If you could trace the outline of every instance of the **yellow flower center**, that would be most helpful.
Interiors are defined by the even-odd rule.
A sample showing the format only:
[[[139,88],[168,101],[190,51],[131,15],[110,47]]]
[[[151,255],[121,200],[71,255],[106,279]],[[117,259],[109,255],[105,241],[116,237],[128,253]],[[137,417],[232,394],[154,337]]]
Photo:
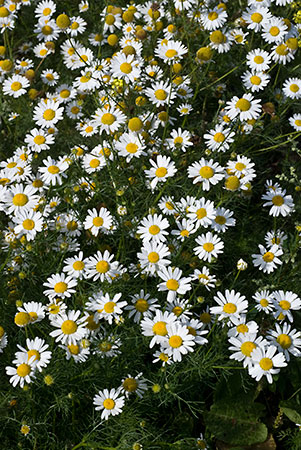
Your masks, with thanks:
[[[282,196],[278,195],[274,196],[272,199],[272,203],[277,206],[280,206],[284,204],[284,200]]]
[[[51,109],[46,109],[43,114],[43,118],[47,121],[52,121],[50,120],[54,119],[55,115],[55,111]]]
[[[159,234],[158,233],[162,230],[160,230],[159,226],[155,225],[153,225],[149,227],[149,233],[153,235]]]
[[[53,165],[49,166],[47,170],[48,170],[48,172],[52,174],[56,174],[60,172],[60,171],[59,167],[55,166],[56,165]]]
[[[71,109],[72,114],[76,114],[75,115],[79,113],[80,109],[76,106],[73,106]]]
[[[273,363],[271,359],[269,358],[262,358],[259,363],[260,367],[265,371],[267,371],[271,369],[272,369],[273,365]]]
[[[54,287],[54,291],[57,293],[61,293],[65,292],[68,288],[68,285],[64,282],[60,282],[56,283]]]
[[[38,318],[38,316],[36,312],[29,312],[30,320],[31,322],[35,322]]]
[[[145,299],[141,298],[137,300],[135,304],[135,309],[140,312],[144,312],[148,310],[149,308],[148,302]]]
[[[226,223],[226,218],[223,216],[219,216],[221,215],[217,216],[215,219],[215,222],[220,225],[222,225]]]
[[[242,163],[238,162],[237,164],[236,162],[235,168],[236,170],[241,171],[246,168],[246,165]]]
[[[166,336],[167,334],[166,323],[162,321],[159,321],[153,325],[152,330],[155,335]]]
[[[34,137],[34,140],[35,144],[39,145],[44,144],[46,140],[44,136],[40,135],[38,135]]]
[[[225,182],[225,187],[229,190],[233,191],[237,190],[240,185],[240,182],[237,176],[231,176],[227,178]]]
[[[214,12],[210,12],[208,15],[208,19],[211,21],[213,21],[217,19],[218,18],[218,14],[217,13],[213,11]]]
[[[101,351],[106,353],[107,352],[111,350],[112,346],[112,344],[106,341],[104,341],[99,344],[98,343],[98,347]]]
[[[200,220],[205,217],[207,216],[207,212],[205,208],[201,208],[197,210],[196,213],[197,219]]]
[[[126,378],[123,383],[123,388],[128,392],[135,392],[137,390],[138,386],[138,385],[137,381],[133,378]]]
[[[75,261],[73,264],[73,269],[77,271],[83,270],[85,266],[85,264],[81,261]]]
[[[30,315],[26,312],[18,312],[15,317],[14,320],[15,324],[19,326],[23,326],[28,324],[30,321]]]
[[[89,164],[91,168],[95,168],[99,166],[100,165],[100,161],[97,159],[92,159]]]
[[[27,204],[28,203],[28,199],[27,195],[19,193],[20,194],[16,194],[13,198],[13,204],[16,206],[23,206]]]
[[[77,330],[77,324],[72,320],[67,320],[63,322],[61,326],[61,329],[64,334],[69,335],[75,333]]]
[[[170,290],[175,291],[179,288],[179,284],[177,280],[173,279],[169,279],[166,283],[166,287]]]
[[[159,359],[164,362],[167,362],[169,358],[167,354],[163,353],[160,353]]]
[[[74,355],[78,355],[80,351],[79,346],[75,344],[71,344],[67,346],[68,349],[70,353]]]
[[[260,13],[253,13],[251,16],[251,20],[256,23],[260,23],[262,21],[263,17]]]
[[[2,338],[4,334],[4,332],[5,332],[3,327],[1,325],[0,327],[0,338]]]
[[[264,62],[264,58],[260,55],[258,55],[254,57],[254,62],[257,64],[262,64]]]
[[[33,355],[35,357],[34,360],[34,361],[39,360],[40,360],[40,353],[36,350],[32,349],[32,350],[27,351],[28,357],[28,362]]]
[[[249,329],[245,324],[241,324],[237,326],[236,329],[238,333],[240,333],[244,334],[249,331]]]
[[[226,36],[219,30],[215,30],[217,31],[213,31],[210,35],[210,41],[215,44],[220,44],[225,42],[226,40]]]
[[[156,90],[154,94],[157,99],[160,100],[164,100],[166,99],[168,94],[162,89],[157,89],[159,90]]]
[[[138,145],[133,143],[128,143],[126,146],[126,151],[132,154],[136,153],[138,149]]]
[[[180,233],[181,236],[184,237],[188,237],[189,235],[189,231],[187,230],[181,230]]]
[[[236,103],[236,108],[240,109],[242,111],[248,111],[250,109],[251,105],[250,101],[244,98],[240,98]]]
[[[24,363],[20,365],[19,365],[17,369],[17,374],[18,376],[23,378],[30,374],[31,370],[31,369],[30,365]]]
[[[75,231],[78,227],[78,225],[76,221],[72,220],[68,222],[67,225],[67,229],[70,231]]]
[[[296,119],[295,121],[295,125],[298,127],[301,127],[301,120],[300,119]]]
[[[277,36],[280,32],[279,28],[275,26],[271,27],[269,31],[272,36]]]
[[[173,49],[170,49],[166,51],[165,55],[167,58],[171,58],[175,57],[178,53],[177,51]]]
[[[299,91],[299,86],[297,84],[293,84],[290,86],[290,90],[295,93]]]
[[[45,56],[48,52],[47,49],[41,49],[39,53],[40,53],[41,56]]]
[[[271,252],[266,252],[263,256],[263,260],[268,263],[268,262],[272,262],[273,260],[275,255]]]
[[[234,314],[237,310],[237,308],[235,304],[230,302],[228,303],[226,303],[223,307],[223,311],[228,314]]]
[[[45,16],[49,16],[47,15],[51,14],[51,9],[49,8],[45,8],[43,11],[43,15]]]
[[[256,347],[256,344],[254,342],[248,341],[246,342],[244,342],[241,346],[241,351],[245,356],[250,357],[250,356],[252,352]]]
[[[22,88],[22,84],[19,82],[14,82],[11,84],[11,88],[13,91],[17,91],[21,89]]]
[[[172,310],[172,311],[177,317],[180,316],[183,311],[183,310],[184,309],[179,306],[175,306]]]
[[[276,47],[276,53],[279,55],[286,56],[289,52],[288,48],[285,44],[281,44]]]
[[[219,132],[215,134],[213,139],[215,140],[213,141],[220,143],[224,142],[225,138],[225,135],[223,133]]]
[[[173,348],[179,348],[182,344],[183,340],[180,336],[176,335],[169,337],[169,345]]]
[[[113,400],[109,398],[103,401],[103,405],[105,409],[110,410],[114,409],[115,405],[115,404],[114,400]]]
[[[6,167],[8,168],[12,168],[16,167],[17,163],[15,162],[12,162],[8,163]]]
[[[167,173],[167,169],[164,167],[158,167],[160,168],[156,169],[155,175],[159,178],[160,178],[164,177]]]
[[[269,304],[268,300],[266,299],[261,299],[260,301],[260,305],[263,307],[267,307]]]
[[[112,125],[115,121],[115,116],[113,114],[109,113],[105,113],[105,115],[104,113],[101,119],[101,122],[106,125]]]
[[[106,313],[110,314],[114,312],[114,309],[116,305],[116,303],[112,301],[107,302],[104,306],[104,309]]]
[[[209,324],[211,320],[211,317],[209,313],[207,312],[203,312],[205,313],[200,314],[200,320],[205,324]]]
[[[22,224],[24,229],[28,230],[32,230],[34,228],[35,224],[35,222],[33,220],[29,219],[25,219]]]
[[[253,75],[252,77],[251,75],[250,82],[254,85],[260,85],[261,81],[261,78],[259,76],[255,75]]]
[[[108,272],[110,267],[107,261],[103,260],[99,261],[96,265],[96,268],[97,272],[101,273],[105,273]]]
[[[277,342],[283,349],[287,349],[292,345],[292,341],[290,337],[286,334],[280,334],[277,338]]]
[[[157,263],[159,260],[159,254],[156,252],[150,252],[148,256],[148,258],[149,262],[153,263]]]
[[[214,248],[214,245],[211,243],[207,243],[203,244],[203,249],[207,252],[212,252]]]
[[[128,74],[132,72],[132,65],[129,63],[122,63],[120,66],[120,71],[126,74]]]
[[[279,306],[284,310],[289,310],[291,306],[291,303],[290,302],[286,300],[283,300],[279,302]]]
[[[207,179],[211,178],[214,174],[214,170],[210,167],[208,166],[204,166],[199,170],[199,174],[200,174],[202,178]]]
[[[115,23],[115,19],[114,15],[110,14],[108,16],[107,14],[105,21],[107,25],[113,25]]]
[[[102,226],[104,222],[103,218],[99,217],[95,217],[92,222],[94,226],[98,227]]]
[[[78,22],[73,22],[70,27],[72,30],[75,30],[79,28],[79,26]]]

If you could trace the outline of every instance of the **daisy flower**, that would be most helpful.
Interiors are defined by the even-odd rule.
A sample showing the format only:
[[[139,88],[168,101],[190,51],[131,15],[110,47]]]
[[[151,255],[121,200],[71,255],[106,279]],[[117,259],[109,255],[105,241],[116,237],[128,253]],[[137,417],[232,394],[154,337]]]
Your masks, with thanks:
[[[98,125],[100,134],[104,133],[109,134],[118,130],[120,126],[126,122],[126,117],[121,111],[113,107],[108,108],[110,109],[102,108],[98,108],[95,113],[92,117],[93,117],[97,125]]]
[[[16,345],[22,352],[16,352],[17,359],[22,358],[23,354],[27,355],[28,361],[34,357],[33,361],[35,362],[35,368],[41,372],[43,368],[47,366],[51,359],[52,352],[47,350],[49,346],[43,339],[37,338],[30,340],[32,339],[26,338],[26,348],[24,348],[18,344]]]
[[[189,333],[195,337],[195,343],[199,345],[203,345],[209,342],[208,341],[205,337],[202,337],[207,334],[209,330],[204,330],[203,327],[203,323],[200,321],[196,319],[186,319],[181,322],[188,328]]]
[[[195,269],[193,275],[191,276],[192,280],[198,280],[200,284],[204,285],[208,291],[210,288],[214,288],[216,283],[216,277],[213,275],[211,275],[209,269],[205,266],[203,266],[201,272],[199,269]]]
[[[64,264],[63,271],[67,273],[67,275],[77,279],[77,278],[80,279],[85,278],[85,260],[83,257],[83,253],[81,250],[78,255],[78,256],[68,258],[64,260]]]
[[[129,318],[133,317],[134,323],[139,323],[141,319],[147,317],[151,317],[156,310],[159,306],[156,299],[150,298],[150,294],[145,294],[143,289],[141,289],[139,294],[131,295],[131,304],[126,306],[125,309],[129,311]]]
[[[264,89],[268,84],[270,80],[270,76],[266,73],[253,70],[254,71],[246,71],[241,78],[246,89],[250,89],[252,93],[253,92],[257,92]]]
[[[222,167],[216,162],[212,158],[208,161],[201,157],[201,160],[192,164],[192,165],[188,167],[188,177],[193,179],[193,184],[200,182],[202,182],[202,190],[209,190],[211,186],[209,185],[216,185],[220,180],[224,178],[224,168]]]
[[[28,212],[36,207],[38,203],[39,196],[35,194],[37,191],[37,189],[30,185],[15,184],[17,185],[11,186],[5,192],[5,198],[4,196],[5,204],[5,210],[4,210],[6,214],[13,214],[17,215],[21,212]]]
[[[59,79],[59,74],[55,71],[52,69],[46,69],[42,71],[41,75],[41,79],[43,82],[45,84],[49,86],[55,86],[57,83]]]
[[[75,78],[74,81],[73,86],[72,86],[74,90],[78,90],[81,92],[85,92],[92,91],[98,88],[99,86],[99,82],[92,70],[90,68],[88,69],[83,69],[81,72],[81,76]],[[77,103],[75,101],[74,107],[73,105],[74,108],[78,107]],[[69,113],[70,115],[70,110]]]
[[[145,170],[146,178],[151,179],[150,185],[152,190],[155,189],[158,182],[166,182],[168,177],[173,177],[177,170],[175,164],[170,157],[163,156],[158,154],[156,162],[150,159],[150,164],[152,165],[151,169]]]
[[[285,81],[283,85],[282,90],[285,96],[292,99],[297,99],[301,98],[301,79],[295,78],[289,78],[289,79]]]
[[[254,378],[258,381],[263,377],[261,376],[266,376],[269,383],[273,382],[272,376],[280,372],[280,368],[287,366],[284,355],[281,353],[276,354],[277,350],[277,347],[273,345],[266,347],[262,347],[258,346],[257,348],[253,350],[251,360],[251,364],[248,369],[250,376]]]
[[[267,42],[271,44],[272,43],[280,43],[283,39],[287,32],[287,26],[282,18],[276,17],[272,17],[272,18],[266,21],[264,21],[261,34],[262,38]]]
[[[238,116],[240,121],[244,121],[252,119],[256,119],[260,116],[261,110],[260,100],[254,100],[254,97],[250,94],[245,94],[240,98],[234,96],[231,100],[227,102],[225,109],[226,113],[229,115],[230,119],[234,119]]]
[[[211,262],[212,258],[217,258],[219,253],[223,253],[224,244],[218,236],[214,235],[210,232],[208,232],[199,236],[195,241],[200,245],[193,249],[196,255],[202,260],[206,261]]]
[[[194,205],[189,207],[187,215],[190,220],[195,224],[196,230],[201,226],[207,228],[212,222],[216,216],[215,206],[213,202],[202,197],[195,201]]]
[[[86,278],[93,278],[93,281],[100,279],[101,282],[107,281],[110,283],[112,283],[114,277],[119,273],[118,268],[118,262],[114,261],[114,255],[110,254],[108,250],[105,250],[103,254],[99,251],[95,254],[86,259]]]
[[[139,79],[141,71],[139,66],[139,62],[134,59],[136,55],[125,55],[122,51],[117,54],[112,58],[111,63],[111,73],[114,78],[123,79],[128,83],[133,83]]]
[[[184,55],[188,52],[188,49],[179,41],[168,40],[166,43],[161,44],[157,47],[155,51],[155,55],[162,59],[164,63],[171,64],[182,59]]]
[[[30,84],[27,78],[23,76],[15,74],[3,82],[3,91],[4,95],[8,95],[17,98],[25,94],[26,93],[26,89],[29,85]]]
[[[155,351],[155,353],[153,355],[155,359],[153,359],[153,363],[160,362],[161,362],[163,368],[166,364],[169,365],[173,364],[173,360],[171,356],[168,355],[168,354],[161,351]]]
[[[41,176],[42,181],[47,185],[54,185],[58,184],[61,185],[63,181],[63,178],[67,178],[67,174],[63,173],[70,167],[65,157],[61,157],[56,161],[49,156],[43,160],[44,167],[39,167],[39,171],[42,175]]]
[[[187,130],[183,130],[179,127],[178,130],[173,130],[171,133],[171,137],[167,139],[166,138],[166,142],[171,149],[179,149],[184,152],[186,152],[187,148],[193,145],[191,141],[191,135]]]
[[[176,267],[172,268],[168,267],[168,268],[165,267],[158,271],[157,275],[164,281],[157,285],[159,291],[168,291],[167,298],[167,302],[172,302],[176,298],[177,294],[183,295],[187,292],[191,290],[191,277],[182,277],[182,270]]]
[[[129,162],[131,161],[133,157],[139,158],[141,155],[145,156],[146,152],[144,151],[145,147],[143,140],[135,134],[131,132],[132,133],[125,133],[120,136],[119,140],[115,143],[115,147],[117,150],[119,155],[126,158],[126,161]]]
[[[47,130],[34,128],[25,136],[24,142],[29,145],[30,149],[35,152],[39,153],[43,150],[48,150],[50,149],[50,145],[54,144],[55,140],[54,136],[48,133],[47,134]]]
[[[201,14],[200,19],[203,26],[205,30],[215,30],[222,27],[226,22],[227,20],[228,15],[226,11],[222,8],[217,7],[211,10],[207,10],[202,13]]]
[[[169,196],[162,196],[160,202],[159,200],[158,206],[165,215],[173,215],[177,212],[175,210],[174,198]]]
[[[247,28],[256,32],[260,32],[265,21],[269,20],[272,16],[272,14],[271,13],[267,7],[259,6],[248,7],[242,14],[242,18],[247,24]]]
[[[231,216],[233,216],[233,212],[229,210],[222,207],[218,207],[215,212],[216,216],[213,219],[211,224],[211,228],[215,231],[220,232],[224,232],[231,226],[235,226],[236,222],[236,219]]]
[[[256,302],[257,303],[255,307],[257,311],[262,311],[268,314],[272,311],[274,310],[273,299],[272,294],[267,290],[263,290],[256,292],[252,297]]]
[[[270,215],[277,217],[281,214],[284,218],[285,217],[294,211],[294,204],[293,199],[291,195],[286,195],[286,190],[279,188],[271,189],[265,194],[262,197],[263,200],[268,200],[262,206],[272,206],[269,212]]]
[[[228,150],[230,146],[234,141],[233,137],[235,136],[235,133],[230,130],[232,129],[222,126],[224,125],[216,125],[215,129],[210,130],[209,133],[204,134],[204,139],[207,147],[213,151],[224,152]]]
[[[63,114],[64,108],[59,106],[61,104],[52,100],[48,100],[47,102],[41,101],[38,106],[35,107],[33,111],[33,119],[37,125],[43,128],[48,127],[52,127],[59,121],[63,119]]]
[[[301,114],[294,114],[293,116],[289,118],[289,122],[292,127],[297,131],[301,131]]]
[[[120,414],[124,405],[125,399],[124,395],[120,395],[120,389],[113,389],[109,390],[105,389],[103,391],[99,391],[97,395],[94,396],[93,403],[96,410],[102,411],[101,415],[101,419],[107,420],[111,414],[113,416]]]
[[[127,305],[127,301],[119,301],[122,295],[121,293],[115,294],[112,300],[107,292],[106,294],[101,296],[98,300],[97,305],[98,309],[95,315],[95,321],[97,322],[101,319],[107,320],[110,325],[113,323],[113,319],[116,321],[123,312],[122,308],[123,308]]]
[[[176,315],[176,317],[180,319],[181,321],[190,319],[190,316],[192,316],[192,312],[188,309],[192,307],[191,306],[188,301],[188,300],[183,299],[183,300],[178,299],[180,298],[175,298],[175,299],[167,304],[167,306],[166,311],[167,311]]]
[[[33,356],[28,360],[28,354],[22,354],[13,362],[17,367],[5,366],[6,374],[11,377],[10,382],[15,388],[19,383],[21,388],[23,388],[25,383],[31,383],[35,377],[35,367],[36,365],[35,360],[35,356]]]
[[[175,91],[172,91],[172,85],[168,84],[168,82],[164,83],[163,81],[160,81],[153,84],[152,88],[146,88],[144,91],[145,95],[149,98],[152,103],[158,107],[161,106],[172,104],[176,95]]]
[[[259,245],[260,254],[252,254],[253,262],[254,266],[259,268],[259,270],[263,270],[263,272],[268,274],[272,272],[277,268],[277,264],[281,265],[282,261],[277,257],[283,255],[283,250],[279,246],[275,244],[267,251],[265,247],[260,244]]]
[[[124,394],[125,394],[126,398],[129,398],[130,394],[134,393],[138,395],[139,398],[142,398],[144,394],[147,390],[148,389],[146,381],[142,376],[142,372],[135,377],[131,377],[133,376],[129,375],[121,380],[122,385],[121,383],[120,391]]]
[[[47,278],[47,281],[43,283],[43,286],[48,287],[43,293],[51,299],[58,297],[63,299],[67,297],[71,297],[71,295],[77,291],[73,288],[77,286],[77,280],[70,276],[65,276],[65,274],[61,274],[57,273],[52,275],[52,276]]]
[[[215,297],[214,295],[214,299],[218,304],[220,306],[215,306],[210,308],[210,313],[215,315],[219,315],[218,320],[228,319],[233,322],[233,318],[238,319],[243,314],[247,312],[248,305],[248,301],[245,296],[241,295],[238,291],[237,293],[233,290],[226,290],[224,295],[219,291]]]
[[[284,292],[282,289],[278,291],[274,291],[272,295],[273,295],[273,300],[274,306],[276,310],[274,314],[275,318],[279,320],[283,320],[287,317],[290,322],[293,322],[293,316],[291,310],[295,310],[297,311],[301,309],[301,301],[297,294],[293,293],[292,291],[288,291]]]
[[[301,357],[301,332],[294,329],[292,330],[290,324],[284,323],[282,328],[276,322],[275,326],[277,330],[269,330],[267,335],[267,339],[269,340],[271,344],[276,346],[279,352],[284,354],[286,361],[290,361],[290,353],[296,357]]]
[[[80,16],[70,17],[70,24],[66,31],[72,37],[74,37],[78,35],[83,34],[86,29],[87,24]]]
[[[28,211],[21,211],[17,216],[13,218],[15,225],[14,231],[18,238],[25,236],[28,241],[35,239],[37,232],[41,232],[43,228],[43,218],[40,212],[36,212],[33,210]]]
[[[242,315],[237,319],[233,317],[232,321],[235,326],[229,329],[227,333],[228,337],[232,337],[243,336],[247,334],[251,334],[256,335],[258,331],[258,325],[255,321],[251,321],[247,322],[247,320],[246,315]]]
[[[227,32],[224,28],[221,32],[221,30],[217,30],[212,32],[209,37],[210,41],[210,47],[218,51],[218,53],[225,53],[229,51],[233,42],[233,38],[230,32]]]
[[[266,244],[268,248],[271,247],[275,244],[276,244],[281,247],[282,247],[284,242],[287,238],[287,236],[283,231],[277,230],[275,231],[273,230],[267,233],[266,232],[265,238]]]
[[[252,364],[252,353],[258,346],[262,346],[267,342],[262,336],[256,337],[256,334],[247,333],[236,337],[230,337],[229,340],[230,344],[232,344],[229,348],[230,351],[233,352],[230,356],[230,358],[238,361],[243,362],[243,367],[250,367]]]
[[[110,213],[106,208],[102,207],[97,211],[94,207],[92,210],[88,209],[88,214],[85,219],[83,224],[85,229],[90,231],[94,236],[98,236],[99,232],[106,232],[112,228],[113,218]]]
[[[50,321],[54,318],[56,318],[57,315],[62,313],[66,311],[67,307],[67,305],[58,298],[53,298],[53,299],[49,301],[45,308],[47,314]]]
[[[197,231],[197,229],[195,226],[195,222],[191,220],[183,219],[181,220],[183,221],[177,220],[176,223],[178,230],[172,230],[170,234],[176,236],[179,241],[184,242],[189,236]]]
[[[70,345],[71,344],[76,345],[79,340],[83,339],[86,335],[86,325],[87,315],[80,317],[81,313],[82,312],[73,310],[66,313],[64,312],[59,315],[51,321],[51,325],[59,329],[50,332],[50,336],[55,338],[55,342],[62,342],[62,344]]]
[[[145,241],[141,249],[141,253],[137,254],[142,271],[153,275],[165,266],[169,265],[170,263],[169,259],[167,259],[170,255],[169,249],[164,243],[160,242],[155,242],[151,241],[149,242]]]
[[[88,340],[84,339],[83,340],[79,342],[76,344],[63,345],[59,345],[59,347],[66,351],[66,359],[67,361],[71,359],[72,358],[76,363],[80,363],[85,362],[90,354],[90,349],[82,346],[82,342],[86,341]]]
[[[139,225],[136,232],[140,235],[144,242],[152,241],[157,243],[166,241],[166,237],[169,233],[165,229],[169,228],[169,224],[168,220],[161,215],[156,214],[152,215],[150,213],[147,217],[143,218]]]
[[[159,310],[156,310],[155,315],[151,318],[148,317],[143,319],[140,324],[142,329],[142,333],[144,336],[148,336],[152,337],[149,346],[151,349],[156,343],[160,344],[165,336],[167,336],[168,331],[167,330],[167,325],[173,323],[177,321],[176,315],[167,311],[163,312]]]
[[[194,350],[193,346],[195,345],[195,336],[189,332],[188,328],[178,323],[170,323],[166,325],[167,334],[166,337],[163,337],[160,343],[161,345],[162,351],[172,357],[175,362],[179,362],[182,360],[182,356],[189,352],[193,352]]]
[[[259,48],[256,49],[251,51],[247,53],[247,59],[246,64],[251,68],[249,69],[257,71],[262,72],[267,71],[271,62],[271,55],[266,51]]]
[[[285,64],[291,62],[295,57],[295,51],[291,49],[284,43],[279,43],[272,47],[271,52],[271,56],[274,62],[281,64]]]

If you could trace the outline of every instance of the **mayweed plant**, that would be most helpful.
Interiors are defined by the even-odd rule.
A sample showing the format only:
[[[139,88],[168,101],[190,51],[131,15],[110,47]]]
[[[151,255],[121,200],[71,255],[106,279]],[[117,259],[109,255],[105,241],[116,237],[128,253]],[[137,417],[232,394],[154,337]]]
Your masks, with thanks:
[[[1,390],[1,449],[80,449],[134,450],[151,449],[301,449],[301,316],[299,247],[301,230],[300,209],[301,64],[301,0],[204,0],[118,1],[111,4],[105,1],[0,0],[1,154],[0,170],[1,308],[0,332]]]

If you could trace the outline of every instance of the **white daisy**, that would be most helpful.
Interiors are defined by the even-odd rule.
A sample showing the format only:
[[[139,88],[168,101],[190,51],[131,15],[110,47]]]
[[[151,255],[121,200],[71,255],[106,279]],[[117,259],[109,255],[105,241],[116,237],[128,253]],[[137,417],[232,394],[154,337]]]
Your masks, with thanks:
[[[196,255],[202,260],[206,261],[211,262],[212,258],[217,258],[219,253],[223,253],[224,244],[222,240],[216,235],[214,235],[210,232],[208,232],[199,236],[195,241],[199,245],[193,249]]]
[[[178,323],[168,323],[166,326],[167,334],[160,343],[161,345],[162,351],[172,357],[175,362],[179,362],[182,360],[182,356],[189,352],[193,352],[195,350],[193,348],[195,344],[195,336],[189,332],[188,328]]]
[[[277,257],[283,255],[283,250],[279,246],[275,244],[267,251],[265,247],[260,244],[259,245],[260,254],[252,254],[253,262],[254,266],[257,267],[265,273],[271,273],[277,268],[277,264],[280,265],[282,264],[282,261]]]
[[[79,340],[83,339],[87,335],[86,326],[87,314],[81,317],[81,311],[71,310],[73,311],[64,312],[52,319],[51,325],[59,329],[50,332],[50,336],[54,337],[56,342],[61,342],[68,345],[72,344],[76,345]]]
[[[111,389],[109,392],[106,388],[102,391],[99,391],[97,395],[94,396],[93,403],[95,405],[95,409],[102,411],[101,418],[107,420],[111,414],[113,416],[120,414],[124,405],[125,400],[124,396],[120,394],[120,389]]]
[[[243,314],[247,312],[248,305],[248,301],[245,296],[242,295],[238,292],[226,290],[224,296],[221,292],[217,292],[217,296],[214,296],[214,300],[218,303],[219,306],[215,306],[210,308],[210,313],[215,315],[219,315],[218,320],[228,319],[233,322],[233,318],[237,319]]]
[[[211,186],[209,185],[216,185],[220,180],[224,178],[224,168],[212,159],[208,161],[201,157],[201,160],[192,164],[192,165],[188,167],[188,177],[193,179],[193,184],[200,182],[202,183],[202,190],[209,190]]]
[[[268,347],[258,347],[252,351],[251,364],[249,367],[249,374],[258,381],[263,377],[261,376],[266,376],[269,383],[273,383],[272,375],[276,374],[280,372],[280,368],[287,366],[284,355],[281,353],[276,354],[277,350],[276,346],[272,345]]]
[[[177,294],[183,295],[187,292],[191,290],[191,277],[182,277],[182,270],[176,267],[172,268],[168,267],[168,268],[164,267],[159,270],[157,274],[164,281],[157,285],[159,291],[168,291],[167,298],[167,302],[172,302],[176,298]]]

